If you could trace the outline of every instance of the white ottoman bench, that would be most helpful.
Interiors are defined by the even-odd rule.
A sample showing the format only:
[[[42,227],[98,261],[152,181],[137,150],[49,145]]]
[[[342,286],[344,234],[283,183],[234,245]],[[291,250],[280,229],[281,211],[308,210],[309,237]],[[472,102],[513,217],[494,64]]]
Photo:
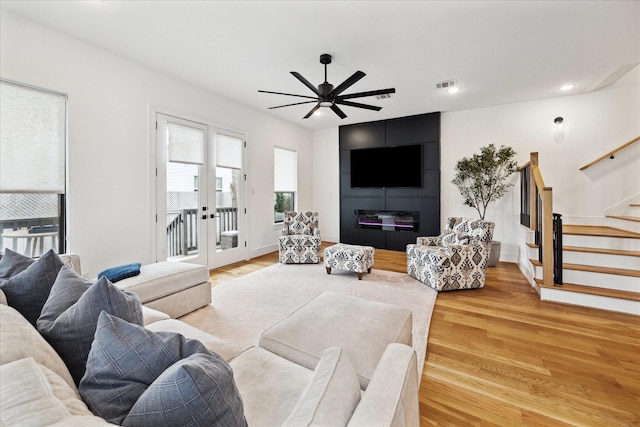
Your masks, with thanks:
[[[291,314],[262,333],[259,342],[259,346],[288,360],[312,370],[314,370],[325,348],[336,346],[343,348],[357,373],[362,390],[365,390],[388,344],[398,342],[412,347],[412,313],[409,309],[390,304],[368,300],[344,294],[332,292],[323,292]]]
[[[130,291],[136,294],[144,305],[167,314],[173,318],[177,318],[206,305],[211,302],[211,286],[209,280],[209,272],[206,266],[179,262],[166,261],[141,266],[139,275],[121,280],[115,283],[120,289]]]
[[[370,246],[351,245],[339,243],[328,247],[324,250],[324,265],[328,274],[330,274],[332,269],[344,270],[357,273],[359,280],[362,280],[362,272],[370,273],[374,260],[375,249]]]

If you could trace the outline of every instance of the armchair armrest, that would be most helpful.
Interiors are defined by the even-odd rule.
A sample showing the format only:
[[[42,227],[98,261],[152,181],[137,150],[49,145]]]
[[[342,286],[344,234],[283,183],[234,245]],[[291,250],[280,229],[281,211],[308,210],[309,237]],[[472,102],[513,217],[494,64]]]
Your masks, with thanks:
[[[407,254],[411,257],[417,257],[432,265],[443,265],[450,258],[451,254],[450,248],[431,246],[425,246],[417,244],[409,244],[407,247]]]
[[[420,423],[419,416],[417,366],[416,356],[413,348],[403,344],[393,343],[388,345],[379,362],[366,390],[362,396],[361,400],[348,424],[349,427],[362,426],[399,426],[418,427]]]

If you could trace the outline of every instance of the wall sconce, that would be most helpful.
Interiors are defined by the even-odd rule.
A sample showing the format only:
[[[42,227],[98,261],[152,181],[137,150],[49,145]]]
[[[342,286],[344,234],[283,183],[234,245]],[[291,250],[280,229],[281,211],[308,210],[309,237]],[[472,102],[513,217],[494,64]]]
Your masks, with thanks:
[[[553,136],[554,134],[554,139],[557,143],[561,143],[564,139],[564,119],[559,116],[554,119],[554,129]]]

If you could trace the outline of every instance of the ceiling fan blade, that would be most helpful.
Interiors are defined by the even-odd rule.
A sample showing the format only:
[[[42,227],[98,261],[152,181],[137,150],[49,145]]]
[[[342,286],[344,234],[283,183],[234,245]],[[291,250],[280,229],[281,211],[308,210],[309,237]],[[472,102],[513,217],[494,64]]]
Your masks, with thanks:
[[[345,119],[343,118],[348,117],[346,115],[337,105],[333,104],[330,107],[332,111],[334,111],[341,119]]]
[[[317,88],[307,80],[301,75],[297,72],[293,71],[290,73],[306,86],[313,91],[316,95],[320,96],[321,95]]]
[[[320,107],[319,103],[311,109],[303,118],[303,119],[307,119],[308,118],[315,113],[315,111],[319,109]]]
[[[395,88],[390,88],[388,89],[376,90],[372,91],[362,92],[344,95],[343,95],[336,97],[336,100],[350,99],[355,98],[371,96],[395,93]]]
[[[366,109],[370,110],[379,111],[383,108],[382,107],[370,105],[359,103],[349,101],[341,100],[336,100],[335,103],[337,104]]]
[[[298,105],[312,103],[317,102],[317,100],[312,100],[314,101],[306,101],[295,103],[271,107],[268,107],[268,109],[275,109],[285,107]]]
[[[356,71],[355,73],[335,88],[329,93],[328,98],[332,98],[335,97],[364,77],[366,74],[361,71]]]
[[[278,92],[268,91],[262,90],[258,90],[258,92],[263,93],[274,94],[292,96],[305,98],[312,99],[318,99],[315,97],[308,96],[302,95],[293,94]]]

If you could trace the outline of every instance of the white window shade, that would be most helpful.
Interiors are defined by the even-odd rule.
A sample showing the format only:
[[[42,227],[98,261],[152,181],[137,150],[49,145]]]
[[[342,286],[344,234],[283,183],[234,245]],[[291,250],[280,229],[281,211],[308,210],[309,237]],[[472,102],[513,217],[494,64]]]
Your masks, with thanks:
[[[216,166],[221,167],[235,169],[242,169],[242,147],[243,143],[242,139],[237,138],[221,134],[216,135]]]
[[[66,96],[8,82],[2,81],[0,85],[0,192],[27,193],[54,193],[63,194],[65,190],[65,152],[66,130]]]
[[[173,123],[167,123],[168,141],[168,158],[170,162],[193,164],[202,165],[204,161],[204,139],[205,137],[204,130],[188,127]]]
[[[274,150],[274,192],[297,192],[297,152],[276,147]]]

